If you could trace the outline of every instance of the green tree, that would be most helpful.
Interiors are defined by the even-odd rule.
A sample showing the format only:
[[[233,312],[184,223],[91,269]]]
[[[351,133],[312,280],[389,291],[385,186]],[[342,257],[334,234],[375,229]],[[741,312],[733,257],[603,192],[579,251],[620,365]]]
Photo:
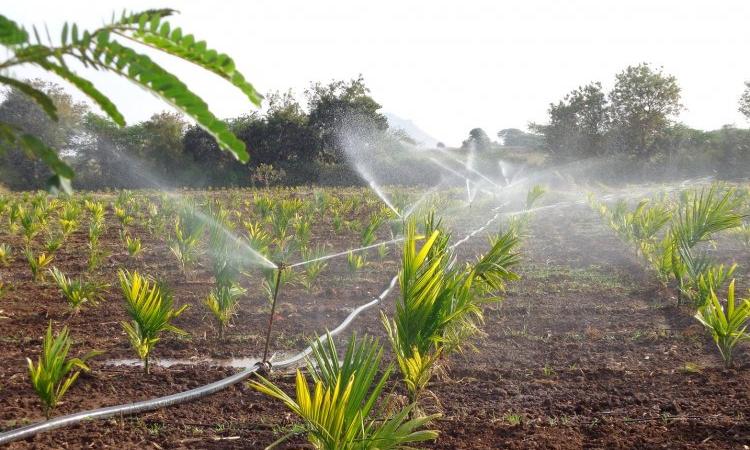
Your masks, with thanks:
[[[273,93],[268,96],[268,108],[266,114],[262,117],[258,116],[250,118],[237,132],[239,137],[249,146],[254,149],[254,167],[263,164],[271,164],[275,166],[313,161],[317,158],[313,131],[309,125],[309,118],[290,91],[285,93]]]
[[[325,162],[341,163],[345,161],[347,133],[356,134],[356,142],[363,147],[375,146],[383,131],[389,129],[386,117],[377,111],[382,107],[369,95],[370,91],[365,85],[363,77],[359,77],[348,82],[334,81],[328,84],[315,83],[305,92],[309,111],[309,126],[313,136],[314,152]]]
[[[548,111],[549,117],[549,123],[545,125],[531,124],[530,128],[533,132],[542,134],[545,148],[560,160],[565,160],[598,156],[605,152],[605,135],[609,126],[609,116],[607,100],[600,83],[591,83],[572,91],[556,104],[550,104]]]
[[[519,147],[537,149],[543,147],[544,143],[544,137],[540,135],[526,132],[516,128],[501,129],[497,134],[498,138],[502,141],[502,146]]]
[[[467,140],[463,141],[462,148],[467,149],[473,146],[473,148],[479,152],[485,152],[491,148],[492,143],[489,137],[485,131],[481,128],[474,128],[469,132],[469,136]]]
[[[680,88],[674,76],[664,74],[661,69],[654,70],[646,62],[635,66],[630,66],[616,76],[616,83],[609,96],[611,113],[617,146],[619,150],[643,159],[653,156],[656,150],[654,143],[665,133],[681,110],[680,97]]]
[[[140,124],[140,138],[136,151],[142,160],[148,161],[156,174],[160,175],[162,179],[173,179],[181,174],[181,162],[183,158],[183,135],[186,127],[186,123],[181,115],[165,111],[152,115],[150,119]]]
[[[12,87],[6,90],[4,99],[0,105],[0,128],[2,123],[20,132],[36,136],[48,146],[56,148],[58,152],[69,152],[75,147],[77,131],[87,110],[86,105],[76,101],[59,85],[37,79],[23,82],[47,97],[55,107],[57,120],[52,120],[34,100],[17,88]],[[0,137],[0,171],[4,183],[14,189],[36,189],[44,187],[44,183],[52,172],[42,160],[28,158],[28,148],[5,141]],[[2,154],[3,146],[6,151]]]
[[[112,101],[89,81],[73,71],[68,63],[75,60],[88,68],[116,74],[126,78],[143,88],[155,94],[187,115],[216,139],[220,147],[244,162],[250,159],[244,144],[233,134],[225,122],[218,120],[209,110],[205,102],[188,88],[180,79],[156,63],[148,56],[122,43],[138,43],[193,63],[223,78],[239,89],[254,105],[259,105],[262,97],[236,68],[234,61],[228,56],[207,47],[206,43],[170,25],[165,19],[175,12],[169,9],[159,9],[136,13],[125,13],[93,31],[80,30],[77,24],[64,23],[58,44],[43,44],[37,29],[33,28],[33,39],[29,32],[4,16],[0,15],[0,44],[7,49],[8,58],[0,62],[0,83],[17,89],[37,102],[51,120],[57,121],[59,117],[57,107],[48,95],[30,84],[10,76],[9,71],[19,65],[33,65],[70,82],[99,106],[109,118],[119,126],[125,126],[124,118]],[[0,125],[0,150],[7,150],[20,146],[49,166],[56,175],[49,182],[59,188],[69,188],[68,180],[74,176],[72,169],[59,158],[58,154],[36,136],[4,120]]]
[[[750,82],[745,82],[745,89],[743,93],[740,98],[738,110],[750,120]]]

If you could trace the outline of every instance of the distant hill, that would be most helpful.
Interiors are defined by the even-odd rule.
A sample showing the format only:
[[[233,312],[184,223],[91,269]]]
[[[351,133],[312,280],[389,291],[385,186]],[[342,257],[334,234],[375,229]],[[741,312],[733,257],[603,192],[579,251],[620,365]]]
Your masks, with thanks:
[[[401,129],[417,142],[419,146],[434,148],[439,141],[417,126],[415,123],[410,120],[402,118],[391,113],[387,112],[383,114],[387,118],[390,128]]]

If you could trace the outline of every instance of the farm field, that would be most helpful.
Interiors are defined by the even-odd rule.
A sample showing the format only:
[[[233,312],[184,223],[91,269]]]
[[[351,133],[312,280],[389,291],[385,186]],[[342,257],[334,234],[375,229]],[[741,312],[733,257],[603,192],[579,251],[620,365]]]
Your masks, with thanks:
[[[314,336],[338,325],[353,309],[379,295],[401,267],[399,241],[365,250],[361,265],[345,251],[391,240],[400,233],[398,222],[369,189],[243,191],[239,190],[188,192],[176,199],[156,193],[77,194],[82,209],[78,224],[56,251],[44,248],[62,228],[63,204],[48,204],[30,195],[22,202],[50,210],[48,224],[28,241],[33,254],[53,254],[52,265],[71,277],[81,276],[105,284],[100,303],[72,311],[51,276],[34,281],[23,250],[25,226],[6,227],[11,209],[5,208],[0,241],[13,248],[7,266],[0,268],[5,291],[0,302],[0,432],[44,419],[44,412],[28,378],[26,358],[37,359],[48,323],[56,330],[67,324],[73,340],[72,355],[101,350],[54,410],[53,416],[172,394],[215,381],[236,372],[262,354],[270,309],[268,277],[261,272],[262,259],[251,254],[239,284],[247,290],[221,340],[216,321],[203,303],[216,281],[206,228],[191,261],[189,245],[175,253],[175,221],[185,207],[209,210],[259,249],[266,233],[269,259],[290,264],[326,254],[345,253],[327,261],[317,278],[306,273],[304,265],[291,268],[292,277],[281,284],[269,347],[276,360],[303,349]],[[485,305],[482,333],[471,340],[476,347],[447,357],[422,400],[424,412],[443,414],[430,427],[441,431],[437,440],[419,445],[429,448],[739,448],[750,445],[750,347],[742,342],[735,351],[735,367],[726,370],[710,336],[694,317],[695,307],[677,303],[676,289],[662,284],[591,206],[582,201],[558,203],[566,198],[553,190],[543,197],[538,211],[531,210],[520,248],[519,281],[509,282],[502,302]],[[300,428],[301,422],[278,402],[240,383],[219,393],[188,403],[138,415],[85,422],[10,444],[10,448],[69,448],[115,446],[122,448],[261,448]],[[151,373],[145,375],[120,323],[128,320],[117,274],[122,268],[154,276],[170,288],[176,308],[191,305],[173,321],[189,335],[165,334],[153,350]],[[486,198],[469,207],[461,203],[460,192],[449,191],[423,201],[442,213],[455,242],[493,217],[500,201]],[[745,297],[750,256],[738,235],[722,231],[705,250],[719,263],[737,263],[737,297]],[[393,314],[396,291],[376,308],[363,312],[352,324],[350,330],[388,340],[377,309]],[[456,249],[459,260],[472,260],[490,248],[487,237],[508,223],[503,216]],[[92,252],[90,227],[97,203],[103,206],[103,232]],[[289,393],[295,389],[292,371],[273,372],[272,380]],[[407,395],[394,372],[386,389],[396,403]],[[396,198],[397,208],[417,203],[420,192],[410,189]],[[140,238],[142,249],[133,256],[126,247],[125,237]],[[304,434],[282,444],[288,448],[306,447]],[[284,203],[293,211],[285,228],[280,222]],[[517,201],[504,205],[500,211],[521,211]],[[369,224],[377,224],[376,230],[366,237]],[[183,217],[176,227],[189,227]]]

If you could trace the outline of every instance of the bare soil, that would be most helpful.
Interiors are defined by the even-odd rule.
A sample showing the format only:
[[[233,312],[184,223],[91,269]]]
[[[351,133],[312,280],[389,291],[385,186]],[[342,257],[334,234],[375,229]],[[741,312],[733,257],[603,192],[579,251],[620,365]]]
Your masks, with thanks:
[[[487,309],[483,336],[475,341],[476,350],[451,356],[444,374],[432,382],[425,408],[443,413],[434,426],[441,431],[440,438],[424,447],[447,449],[536,448],[748,448],[750,442],[750,351],[746,344],[738,351],[736,369],[724,370],[715,347],[687,307],[677,307],[675,297],[658,283],[586,206],[551,209],[535,217],[523,250],[522,280],[511,286],[504,301]],[[133,357],[119,322],[126,319],[117,287],[113,285],[104,304],[70,317],[55,285],[32,283],[21,255],[1,274],[16,287],[0,301],[0,431],[43,419],[40,405],[26,377],[25,356],[36,358],[49,320],[57,327],[67,323],[75,340],[74,353],[96,348],[106,351],[69,391],[55,415],[166,395],[215,381],[236,371],[204,363],[155,368],[147,377],[137,368],[108,365],[112,359]],[[296,427],[298,421],[281,405],[240,384],[197,401],[137,416],[87,422],[11,444],[8,448],[262,448]],[[162,241],[141,233],[147,252],[135,262],[123,253],[113,225],[106,239],[113,254],[99,274],[109,283],[116,284],[116,268],[128,267],[159,274],[173,287],[177,304],[193,305],[175,324],[191,332],[190,338],[167,337],[157,345],[155,358],[218,358],[259,356],[269,308],[259,286],[260,276],[248,282],[249,293],[223,343],[218,341],[211,320],[201,302],[213,283],[205,264],[185,277]],[[271,348],[280,353],[302,349],[310,337],[336,325],[355,307],[379,294],[399,268],[395,250],[382,262],[373,251],[368,258],[373,264],[353,275],[343,257],[332,261],[312,294],[298,285],[283,288]],[[85,264],[85,237],[81,232],[56,255],[54,264],[67,273],[81,272]],[[735,241],[721,241],[716,251],[722,258],[739,263],[738,275],[750,267],[750,258]],[[312,241],[329,239],[332,251],[358,240],[356,233],[332,235],[326,222],[316,225]],[[351,330],[383,336],[377,310],[370,310],[354,322]],[[479,254],[488,244],[480,235],[461,248],[463,256]],[[275,373],[274,380],[291,391],[293,381],[289,373]],[[285,448],[306,448],[303,435],[291,440]],[[394,375],[391,389],[401,392]],[[389,311],[393,297],[382,306]],[[478,224],[488,218],[476,216]]]

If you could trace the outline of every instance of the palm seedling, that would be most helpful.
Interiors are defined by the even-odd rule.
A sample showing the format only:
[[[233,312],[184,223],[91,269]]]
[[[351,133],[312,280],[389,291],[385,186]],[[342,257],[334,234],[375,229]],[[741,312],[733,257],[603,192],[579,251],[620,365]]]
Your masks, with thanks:
[[[256,196],[254,199],[254,205],[260,216],[264,219],[269,216],[274,207],[274,203],[272,199],[265,195],[258,197]]]
[[[32,275],[34,281],[44,281],[44,269],[51,263],[54,258],[53,256],[49,256],[45,253],[41,253],[35,256],[30,249],[25,249],[24,254],[28,262]]]
[[[38,233],[40,231],[41,225],[33,211],[27,208],[20,209],[19,218],[20,222],[23,232],[25,243],[28,246],[32,240]]]
[[[301,284],[306,288],[308,292],[311,292],[322,271],[327,267],[327,263],[324,259],[320,258],[325,255],[325,248],[319,245],[312,251],[307,248],[302,248],[302,254],[303,260],[308,262],[304,266],[304,274],[301,280]]]
[[[77,229],[79,225],[79,220],[81,213],[81,208],[79,203],[71,201],[67,201],[64,205],[60,212],[60,215],[58,220],[64,236],[67,237]]]
[[[362,228],[362,225],[360,221],[356,219],[354,219],[350,221],[345,221],[344,226],[350,231],[356,233],[361,232]]]
[[[305,247],[309,243],[311,232],[311,220],[308,218],[302,218],[302,216],[298,216],[297,220],[295,221],[294,228],[294,236],[299,247]]]
[[[327,334],[326,339],[312,344],[313,351],[309,369],[313,379],[314,387],[311,393],[306,377],[298,369],[296,379],[296,398],[292,398],[268,380],[260,376],[258,380],[250,383],[251,387],[281,401],[294,413],[304,420],[308,440],[315,449],[336,450],[409,448],[410,444],[436,439],[438,432],[419,429],[439,416],[435,415],[408,420],[408,416],[415,404],[411,404],[393,414],[378,414],[375,409],[392,369],[388,367],[380,378],[375,379],[382,356],[382,349],[376,340],[366,337],[358,342],[355,336],[350,341],[341,363],[331,336]],[[292,434],[287,434],[272,445],[276,445],[289,438]]]
[[[220,340],[224,340],[225,329],[235,314],[238,306],[240,297],[246,293],[246,290],[240,286],[235,284],[229,285],[221,285],[216,287],[211,290],[204,303],[217,321],[218,329],[218,336]]]
[[[100,265],[106,256],[106,252],[101,248],[99,238],[106,231],[103,216],[91,221],[89,225],[88,240],[88,244],[89,252],[87,266],[89,271],[93,270]]]
[[[365,267],[367,263],[365,256],[359,252],[355,252],[350,250],[347,254],[347,260],[348,266],[351,272],[355,272]]]
[[[105,213],[104,205],[103,203],[90,200],[86,199],[88,200],[84,200],[84,205],[87,210],[90,214],[91,218],[91,222],[104,223]]]
[[[8,226],[10,234],[14,234],[18,232],[21,213],[23,209],[20,203],[16,202],[17,203],[13,203],[9,210],[8,217]]]
[[[469,337],[478,332],[482,316],[481,306],[484,302],[500,300],[494,293],[503,289],[506,281],[518,278],[509,268],[518,263],[518,256],[515,252],[518,242],[517,235],[511,230],[494,239],[492,249],[472,265],[458,265],[448,244],[448,234],[440,230],[440,224],[430,217],[425,224],[425,242],[418,251],[416,245],[418,238],[414,221],[406,223],[406,234],[402,257],[402,268],[399,274],[400,296],[393,319],[381,316],[412,402],[416,402],[429,380],[437,360],[448,352],[460,350]]]
[[[132,257],[136,257],[140,254],[142,250],[142,246],[140,237],[136,237],[134,238],[129,235],[125,235],[125,243],[128,254]]]
[[[49,253],[54,253],[61,248],[64,241],[64,234],[50,234],[44,245],[45,250]]]
[[[733,355],[735,347],[740,341],[750,339],[747,332],[748,322],[750,318],[750,299],[740,299],[741,305],[735,305],[734,280],[729,285],[727,295],[726,308],[722,305],[713,290],[710,294],[707,304],[700,308],[695,316],[710,332],[727,368],[733,366]]]
[[[60,333],[53,337],[51,322],[43,340],[42,353],[35,364],[28,357],[27,361],[30,380],[33,387],[43,404],[45,416],[49,419],[52,410],[56,407],[60,400],[77,379],[81,371],[89,371],[86,361],[91,358],[102,353],[97,351],[90,352],[81,358],[68,358],[71,342],[68,329],[64,327]]]
[[[125,229],[125,227],[133,223],[134,218],[127,211],[124,207],[113,206],[113,210],[116,217],[120,224],[122,229]]]
[[[390,249],[387,244],[383,243],[377,246],[377,248],[378,256],[381,261],[385,259],[388,255],[390,251]]]
[[[686,196],[678,209],[676,218],[663,249],[672,262],[668,267],[678,284],[680,301],[683,296],[691,297],[691,291],[697,282],[699,277],[707,268],[709,263],[705,256],[694,252],[693,247],[712,238],[716,233],[738,227],[741,223],[743,216],[737,212],[739,200],[734,194],[734,189],[728,189],[721,195],[718,185],[714,184],[707,190],[702,190],[691,196]]]
[[[170,249],[177,258],[181,265],[183,271],[197,259],[198,255],[198,245],[204,230],[204,223],[200,221],[192,214],[186,213],[176,217],[174,224],[174,232]]]
[[[186,335],[186,332],[171,324],[171,321],[187,309],[187,304],[177,309],[173,309],[173,299],[171,293],[159,284],[144,277],[135,271],[131,273],[125,270],[120,270],[119,277],[121,288],[126,302],[125,307],[132,322],[122,322],[122,326],[139,358],[143,361],[145,375],[150,373],[149,358],[153,348],[159,340],[159,335],[164,332],[170,332],[180,335]]]
[[[710,300],[711,292],[721,292],[726,281],[730,279],[733,275],[737,265],[733,264],[727,268],[723,265],[717,265],[713,264],[700,273],[696,285],[696,294],[695,296],[696,304],[699,308],[705,306]]]
[[[737,228],[733,232],[741,241],[745,248],[750,248],[750,225],[744,223]]]
[[[269,255],[269,247],[273,240],[270,234],[265,231],[260,223],[246,221],[248,222],[242,222],[247,231],[247,237],[249,246],[263,255]]]
[[[342,216],[335,212],[332,218],[332,223],[333,229],[336,233],[340,232],[343,226],[344,221],[342,217]]]
[[[0,243],[0,264],[7,267],[10,263],[12,252],[12,248],[9,244],[5,243]]]
[[[527,211],[532,209],[538,201],[546,192],[546,188],[541,185],[534,185],[527,193],[525,208]]]
[[[361,232],[361,246],[364,247],[369,246],[374,243],[377,238],[377,231],[386,219],[383,216],[375,215],[370,220],[367,225]]]
[[[287,284],[292,284],[295,279],[295,273],[291,270],[285,269],[281,270],[277,269],[264,269],[262,270],[263,278],[261,284],[267,298],[269,307],[273,306],[274,295],[276,290]]]
[[[76,279],[71,279],[54,266],[49,271],[65,298],[73,314],[77,314],[83,306],[91,305],[96,306],[103,298],[102,291],[106,286],[101,284],[89,281],[84,281],[80,278]]]

